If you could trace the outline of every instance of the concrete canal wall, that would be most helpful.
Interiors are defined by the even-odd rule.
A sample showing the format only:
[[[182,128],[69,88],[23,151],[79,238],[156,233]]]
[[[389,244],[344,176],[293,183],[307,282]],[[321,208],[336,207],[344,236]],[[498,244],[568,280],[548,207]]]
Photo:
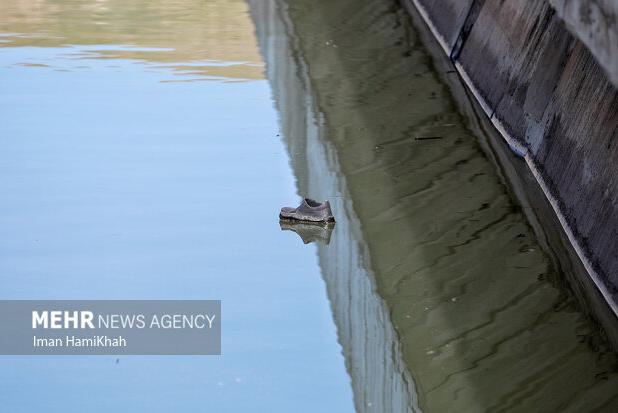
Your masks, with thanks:
[[[420,14],[491,121],[514,151],[523,156],[552,205],[566,233],[591,277],[615,313],[618,314],[618,111],[618,32],[616,28],[618,5],[610,0],[553,0],[545,1],[509,0],[502,1],[466,0],[403,0],[411,12]]]

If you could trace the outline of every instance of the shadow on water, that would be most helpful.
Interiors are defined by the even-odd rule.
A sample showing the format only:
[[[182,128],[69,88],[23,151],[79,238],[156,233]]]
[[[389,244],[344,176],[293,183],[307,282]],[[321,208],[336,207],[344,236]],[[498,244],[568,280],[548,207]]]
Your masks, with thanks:
[[[395,1],[353,0],[331,2],[300,0],[249,1],[250,6],[296,178],[299,195],[333,201],[337,222],[329,245],[318,245],[318,255],[352,383],[358,411],[492,412],[613,411],[618,410],[618,378],[615,354],[607,349],[570,294],[553,281],[561,278],[505,184],[461,116],[405,13]]]

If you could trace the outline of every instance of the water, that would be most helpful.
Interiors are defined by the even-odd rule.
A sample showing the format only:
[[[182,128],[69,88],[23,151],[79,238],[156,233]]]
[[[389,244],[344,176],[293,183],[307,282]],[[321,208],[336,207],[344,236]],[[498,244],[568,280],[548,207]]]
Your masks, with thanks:
[[[569,293],[559,286],[561,276],[539,244],[521,209],[456,106],[406,14],[391,0],[342,0],[324,3],[306,0],[194,1],[0,1],[0,193],[0,298],[215,299],[223,300],[223,355],[219,357],[120,357],[25,357],[1,357],[0,402],[6,411],[247,411],[480,412],[615,411],[618,407],[616,361]],[[304,232],[301,236],[323,240],[306,246],[296,233],[278,228],[278,207],[297,203],[297,194],[332,200],[337,220],[333,233]]]
[[[219,357],[121,357],[116,364],[116,357],[1,357],[0,402],[3,411],[21,412],[100,411],[351,411],[351,390],[314,249],[279,228],[277,214],[280,206],[297,202],[296,190],[282,142],[268,84],[245,2],[220,1],[62,2],[1,1],[0,26],[0,193],[0,298],[95,299],[222,299],[223,312],[223,355]]]
[[[278,0],[263,2],[249,2],[282,120],[282,125],[300,192],[318,198],[335,197],[340,217],[329,247],[320,246],[318,253],[352,382],[357,411],[492,412],[616,411],[618,407],[618,378],[615,354],[609,351],[570,293],[561,287],[563,275],[556,270],[494,164],[468,126],[471,121],[461,116],[443,79],[451,74],[438,72],[405,12],[394,1],[356,0],[329,2]]]

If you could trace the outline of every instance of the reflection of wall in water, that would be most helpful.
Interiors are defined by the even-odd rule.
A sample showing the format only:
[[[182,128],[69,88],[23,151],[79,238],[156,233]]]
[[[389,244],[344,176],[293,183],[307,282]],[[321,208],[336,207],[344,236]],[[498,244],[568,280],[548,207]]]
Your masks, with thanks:
[[[414,384],[401,358],[400,348],[385,305],[376,292],[373,275],[369,272],[368,257],[359,226],[345,189],[345,181],[338,168],[335,152],[321,136],[321,123],[315,113],[311,94],[306,91],[307,83],[303,71],[303,65],[293,50],[293,36],[289,36],[290,28],[283,10],[273,1],[250,1],[251,13],[257,29],[259,45],[264,57],[275,100],[280,113],[282,129],[296,179],[299,194],[321,200],[330,199],[338,220],[329,245],[318,244],[319,261],[346,362],[346,366],[352,380],[356,408],[360,412],[373,412],[384,411],[395,412],[418,411]]]
[[[332,186],[323,167],[334,165],[339,191],[350,201],[337,203],[337,209],[354,218],[350,227],[339,226],[328,263],[347,260],[362,269],[371,260],[372,283],[388,308],[389,322],[397,330],[404,362],[413,375],[420,406],[427,412],[532,411],[584,411],[618,404],[614,356],[598,347],[592,328],[574,305],[574,300],[546,280],[558,278],[530,227],[492,164],[467,126],[405,14],[390,1],[350,0],[319,2],[308,0],[280,0],[286,11],[286,33],[295,53],[292,59],[304,59],[301,72],[298,64],[268,55],[269,70],[301,190],[321,197],[337,195],[334,190],[319,192]],[[347,252],[337,251],[344,231],[357,241],[358,253],[347,244],[343,246],[364,259],[348,259]],[[360,316],[357,326],[363,323],[365,303],[346,301],[350,321]],[[346,324],[338,320],[343,347],[356,345],[356,335],[344,334]],[[368,355],[353,351],[345,355],[349,360],[362,359],[367,367],[379,364]],[[357,405],[364,403],[358,383],[369,377],[349,368],[356,382]],[[331,291],[344,293],[345,289],[328,287],[337,319],[341,307]],[[297,87],[297,73],[306,86],[306,95],[286,89]],[[317,156],[317,149],[319,140],[327,141],[327,154]],[[312,109],[321,116],[316,132],[309,115]],[[329,269],[322,263],[327,281],[337,286],[341,280],[329,280]],[[321,164],[312,163],[321,156],[329,161]],[[417,140],[415,137],[440,137],[435,140]],[[346,300],[363,300],[350,293]]]

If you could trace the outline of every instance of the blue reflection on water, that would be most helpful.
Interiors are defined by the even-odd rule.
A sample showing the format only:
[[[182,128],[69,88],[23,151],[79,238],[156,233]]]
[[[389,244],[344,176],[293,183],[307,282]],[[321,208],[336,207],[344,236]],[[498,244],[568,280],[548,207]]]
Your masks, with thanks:
[[[0,357],[0,403],[5,411],[186,411],[352,411],[351,391],[313,246],[304,246],[294,233],[280,231],[277,216],[279,206],[296,203],[294,182],[282,144],[267,82],[167,82],[184,78],[168,68],[118,59],[68,59],[80,48],[0,48],[0,220],[0,299],[221,299],[223,307],[223,356],[215,357],[107,357]]]

